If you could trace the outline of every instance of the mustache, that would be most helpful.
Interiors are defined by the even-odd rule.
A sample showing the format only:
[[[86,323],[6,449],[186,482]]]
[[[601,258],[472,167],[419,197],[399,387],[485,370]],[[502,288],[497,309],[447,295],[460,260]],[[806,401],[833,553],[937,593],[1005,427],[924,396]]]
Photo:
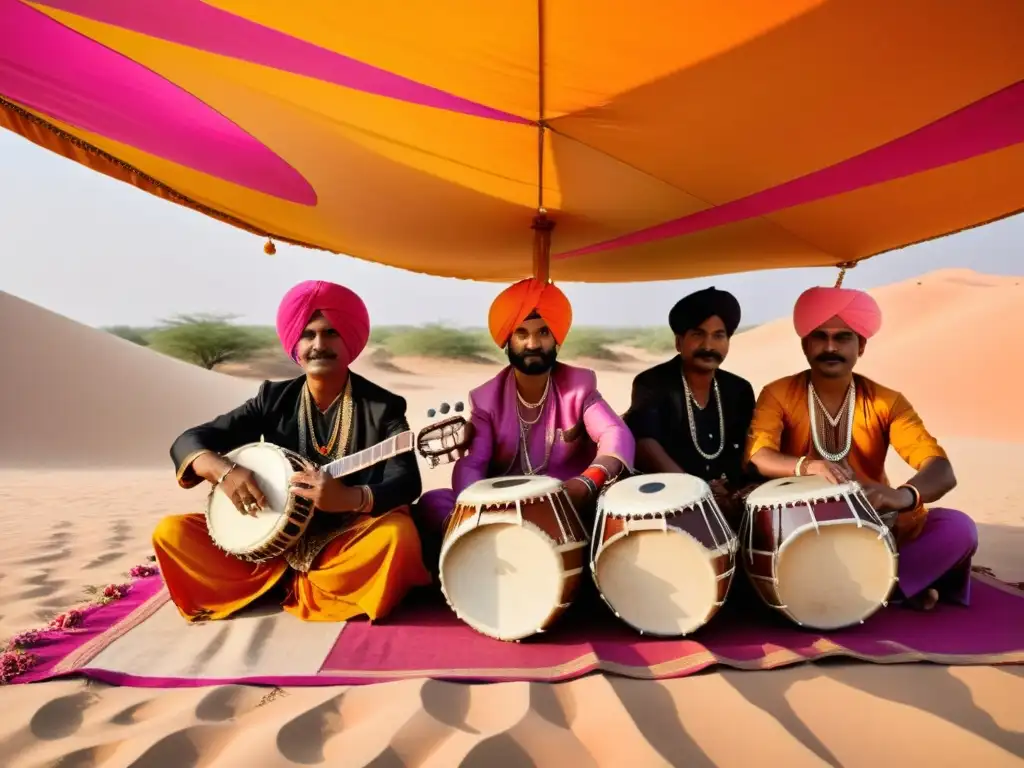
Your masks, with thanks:
[[[693,356],[700,359],[706,359],[715,360],[719,362],[723,362],[724,358],[721,354],[713,350],[698,350]]]
[[[324,351],[326,352],[311,352],[307,359],[311,361],[319,360],[323,360],[336,359],[337,355],[331,352]]]
[[[847,362],[846,358],[838,354],[825,352],[815,357],[815,362],[836,362],[843,363]]]

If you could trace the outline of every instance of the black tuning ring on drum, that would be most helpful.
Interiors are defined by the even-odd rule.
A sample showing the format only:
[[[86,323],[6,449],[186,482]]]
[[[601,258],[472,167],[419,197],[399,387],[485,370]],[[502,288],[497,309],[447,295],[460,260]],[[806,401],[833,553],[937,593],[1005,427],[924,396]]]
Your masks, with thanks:
[[[442,402],[440,406],[440,414],[447,414],[451,410],[451,406],[446,402]]]
[[[430,408],[427,410],[427,414],[428,418],[432,418],[436,416],[437,412],[434,408]]]
[[[461,401],[457,401],[455,404],[454,409],[456,413],[461,413],[464,409],[464,403]]]

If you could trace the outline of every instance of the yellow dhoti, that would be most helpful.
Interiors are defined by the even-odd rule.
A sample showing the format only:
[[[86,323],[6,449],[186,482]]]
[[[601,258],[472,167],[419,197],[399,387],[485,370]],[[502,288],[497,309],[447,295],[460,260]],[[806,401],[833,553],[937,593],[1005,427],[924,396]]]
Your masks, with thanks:
[[[413,521],[405,511],[392,511],[378,517],[360,516],[342,534],[328,543],[316,556],[307,572],[293,570],[283,557],[258,564],[249,563],[224,553],[211,541],[203,514],[172,515],[161,520],[153,533],[153,547],[170,596],[186,620],[193,621],[227,618],[265,594],[284,578],[291,579],[283,609],[307,621],[342,621],[365,615],[374,620],[388,615],[413,587],[430,584],[430,577],[423,564],[419,537]]]

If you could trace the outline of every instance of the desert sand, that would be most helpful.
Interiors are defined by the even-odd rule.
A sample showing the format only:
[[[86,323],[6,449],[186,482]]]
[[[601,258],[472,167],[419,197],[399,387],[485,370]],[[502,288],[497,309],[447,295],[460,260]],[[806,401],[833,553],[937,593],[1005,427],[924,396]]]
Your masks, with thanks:
[[[811,664],[762,672],[714,671],[662,683],[595,675],[569,683],[468,685],[417,680],[353,687],[275,689],[239,686],[168,690],[117,688],[76,679],[0,689],[0,763],[6,766],[413,765],[628,765],[746,766],[1019,765],[1024,754],[1024,667],[948,667],[920,664],[886,666],[846,662]],[[202,371],[0,293],[0,426],[0,639],[40,624],[84,599],[86,586],[110,583],[150,554],[149,532],[163,514],[201,510],[205,491],[178,489],[167,449],[180,429],[230,408],[257,389],[259,379]],[[1024,291],[1017,279],[946,270],[875,291],[885,313],[884,329],[870,344],[859,371],[905,392],[950,452],[960,483],[947,502],[974,515],[982,534],[977,561],[1006,580],[1024,581],[1024,443],[1019,438],[1024,420],[1015,398],[1022,334],[1016,318]],[[365,355],[357,370],[408,398],[413,429],[426,424],[426,408],[458,399],[497,367],[406,359],[380,369]],[[734,338],[726,368],[748,377],[756,388],[805,364],[788,317]],[[598,372],[602,392],[618,410],[626,409],[632,376],[655,359],[636,353],[629,363]],[[450,471],[422,468],[427,488],[446,484]],[[899,482],[911,471],[892,455],[890,475]]]

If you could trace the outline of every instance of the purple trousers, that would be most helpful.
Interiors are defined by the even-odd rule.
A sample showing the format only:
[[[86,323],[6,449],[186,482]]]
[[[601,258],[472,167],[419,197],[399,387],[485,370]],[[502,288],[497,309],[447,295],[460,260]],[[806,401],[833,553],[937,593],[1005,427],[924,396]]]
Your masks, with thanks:
[[[971,561],[978,547],[978,532],[974,520],[961,511],[948,508],[930,508],[925,525],[918,537],[901,545],[899,549],[898,578],[898,595],[906,599],[914,598],[928,588],[934,587],[938,590],[942,599],[966,605],[970,603]]]
[[[971,562],[978,545],[978,532],[974,520],[961,511],[948,508],[930,508],[924,528],[918,537],[899,546],[898,576],[899,580],[894,602],[915,597],[932,586],[938,590],[942,599],[964,605],[970,603]],[[415,505],[413,515],[420,533],[426,566],[434,574],[437,570],[444,522],[454,508],[456,495],[452,489],[437,489],[425,493]]]

